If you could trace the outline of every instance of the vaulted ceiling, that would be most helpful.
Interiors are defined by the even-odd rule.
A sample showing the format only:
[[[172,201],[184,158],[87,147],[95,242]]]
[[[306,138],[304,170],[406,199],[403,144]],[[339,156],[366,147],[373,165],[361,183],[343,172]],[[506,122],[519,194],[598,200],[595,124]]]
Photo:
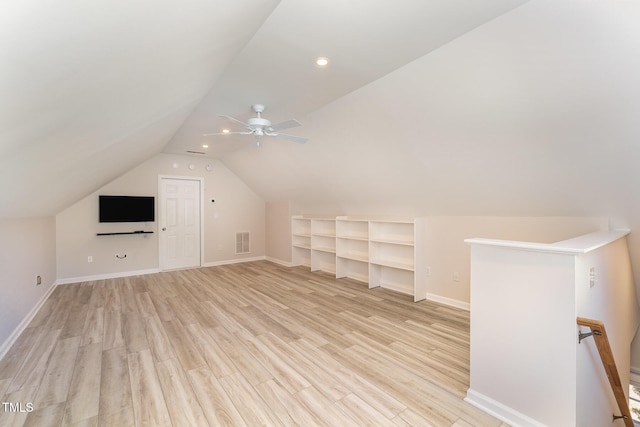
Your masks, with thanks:
[[[158,152],[183,154],[197,150],[222,161],[266,200],[289,200],[308,212],[357,213],[379,212],[466,215],[608,215],[624,226],[640,225],[640,200],[633,187],[640,177],[636,164],[640,151],[640,9],[638,2],[566,0],[491,0],[480,2],[457,0],[229,0],[93,2],[26,0],[0,4],[0,218],[53,215]],[[306,145],[268,138],[259,149],[248,136],[202,137],[205,133],[235,126],[218,114],[248,119],[254,102],[266,104],[264,116],[275,122],[296,117],[303,126],[286,132],[310,138]],[[313,62],[318,55],[330,57],[330,66],[320,70]]]

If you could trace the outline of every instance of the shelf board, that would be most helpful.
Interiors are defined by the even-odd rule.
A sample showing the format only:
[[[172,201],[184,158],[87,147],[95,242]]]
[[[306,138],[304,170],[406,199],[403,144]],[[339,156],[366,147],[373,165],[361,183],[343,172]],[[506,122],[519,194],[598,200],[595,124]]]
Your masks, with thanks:
[[[310,238],[311,236],[311,234],[309,233],[293,233],[292,235],[296,237]]]
[[[296,248],[311,250],[311,246],[309,245],[297,244],[293,244],[293,247]]]
[[[335,248],[327,247],[321,247],[315,246],[317,247],[311,247],[312,250],[329,253],[333,253],[334,254],[336,253],[336,249]]]
[[[374,218],[369,220],[370,223],[380,223],[382,224],[386,223],[401,224],[413,224],[416,222],[412,219],[392,218],[385,219],[383,218]]]
[[[357,261],[367,263],[369,262],[369,259],[367,255],[343,253],[341,253],[336,255],[340,258]]]
[[[377,259],[375,260],[370,260],[370,264],[399,269],[409,271],[414,271],[414,264],[405,263],[391,260],[383,260]]]
[[[312,233],[311,236],[323,237],[330,238],[335,238],[336,236],[335,234],[329,233]]]
[[[403,240],[397,239],[370,239],[371,242],[376,243],[390,244],[397,245],[410,246],[414,246],[414,242],[410,241]]]
[[[340,236],[340,235],[335,237],[341,239],[350,240],[363,241],[367,241],[370,239],[366,236]]]

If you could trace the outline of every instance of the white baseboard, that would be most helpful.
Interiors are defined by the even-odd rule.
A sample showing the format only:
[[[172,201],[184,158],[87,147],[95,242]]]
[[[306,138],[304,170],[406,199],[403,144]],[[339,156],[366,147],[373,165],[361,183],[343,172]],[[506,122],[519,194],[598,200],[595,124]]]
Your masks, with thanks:
[[[465,310],[470,312],[470,303],[465,302],[445,297],[430,293],[427,293],[426,298],[427,300],[435,302],[457,308]]]
[[[14,330],[9,337],[4,341],[0,347],[0,360],[2,360],[5,355],[15,342],[22,332],[26,329],[29,324],[33,319],[49,297],[57,285],[57,282],[54,282],[27,315]]]
[[[262,261],[266,259],[266,257],[264,256],[260,256],[258,257],[244,258],[228,260],[210,262],[203,265],[203,267],[211,267],[232,264],[249,262],[258,261]]]
[[[471,389],[469,389],[464,400],[468,403],[512,426],[525,427],[545,427],[545,425],[505,405]]]
[[[143,275],[152,274],[160,272],[160,269],[148,269],[146,270],[130,271],[124,272],[110,273],[97,275],[77,277],[70,278],[58,279],[57,283],[58,285],[76,283],[92,281],[135,276]]]
[[[285,261],[270,257],[265,257],[265,260],[277,264],[287,267],[292,267],[294,266],[292,262],[289,262]]]
[[[67,284],[100,280],[144,275],[158,273],[162,271],[159,269],[146,269],[148,270],[129,271],[125,272],[111,273],[96,275],[59,279],[56,284]],[[266,260],[265,256],[258,256],[260,257],[245,258],[210,262],[202,265],[202,267],[210,267],[231,264]],[[272,261],[276,263],[276,260]]]

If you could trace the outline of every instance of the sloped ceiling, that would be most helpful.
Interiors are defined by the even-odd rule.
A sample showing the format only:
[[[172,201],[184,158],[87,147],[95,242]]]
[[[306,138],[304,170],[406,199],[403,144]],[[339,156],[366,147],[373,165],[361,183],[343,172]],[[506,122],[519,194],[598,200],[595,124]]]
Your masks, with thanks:
[[[640,226],[640,200],[633,185],[640,181],[640,119],[640,7],[638,2],[566,0],[497,0],[474,2],[459,0],[343,1],[292,0],[272,1],[243,0],[81,3],[65,0],[57,2],[33,1],[3,3],[0,7],[0,218],[52,215],[158,152],[181,153],[197,150],[220,159],[267,201],[291,201],[304,212],[470,215],[606,215],[632,230]],[[304,125],[290,132],[311,138],[305,145],[270,138],[258,149],[249,139],[201,136],[230,125],[217,114],[247,119],[253,102],[267,104],[265,116],[275,122],[295,117]],[[326,70],[314,68],[313,59],[321,54],[332,59]]]
[[[640,24],[639,2],[531,1],[465,34],[372,83],[300,118],[304,126],[294,131],[311,139],[305,146],[270,139],[260,148],[238,150],[225,155],[224,162],[267,200],[294,200],[303,212],[367,213],[372,212],[455,215],[602,215],[611,217],[621,226],[640,225],[640,199],[634,185],[640,181]]]
[[[271,119],[302,117],[436,49],[523,3],[525,0],[492,0],[479,3],[460,0],[345,1],[283,0],[229,0],[94,2],[27,0],[0,4],[0,94],[0,218],[53,215],[161,150],[180,153],[202,147],[202,133],[225,125],[216,115],[221,113],[248,118],[251,103],[265,103]],[[209,156],[222,158],[249,144],[210,140]],[[328,55],[332,65],[323,73],[312,66],[315,56]]]
[[[100,0],[95,2],[28,0],[0,3],[0,218],[52,215],[160,151],[278,4],[277,0],[156,1],[139,0],[123,2]]]

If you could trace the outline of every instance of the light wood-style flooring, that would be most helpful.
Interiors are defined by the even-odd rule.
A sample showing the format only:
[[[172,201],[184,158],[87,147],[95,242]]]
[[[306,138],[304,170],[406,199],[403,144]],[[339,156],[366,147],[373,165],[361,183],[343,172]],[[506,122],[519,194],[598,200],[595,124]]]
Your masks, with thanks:
[[[263,261],[58,286],[33,321],[0,363],[0,394],[3,402],[32,403],[33,412],[7,412],[0,405],[0,426],[216,426],[220,425],[239,426],[506,426],[499,421],[463,401],[469,380],[469,313],[426,301],[413,304],[411,297],[382,289],[368,289],[366,285],[349,279],[336,279],[324,273],[312,273],[306,268],[288,268]]]

